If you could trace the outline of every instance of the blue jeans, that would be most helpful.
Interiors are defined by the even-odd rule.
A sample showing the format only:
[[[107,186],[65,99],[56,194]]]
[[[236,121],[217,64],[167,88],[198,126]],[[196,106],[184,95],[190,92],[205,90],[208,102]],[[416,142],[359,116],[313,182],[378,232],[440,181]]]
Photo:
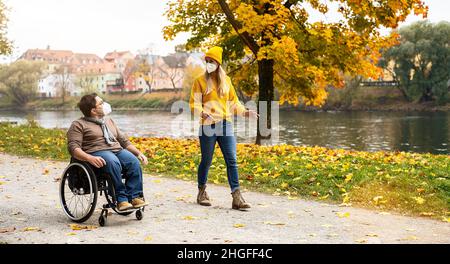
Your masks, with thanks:
[[[215,147],[217,141],[223,154],[226,164],[228,181],[232,192],[239,188],[238,169],[236,155],[236,140],[233,133],[232,123],[228,121],[224,120],[223,121],[210,125],[201,125],[199,131],[199,136],[201,151],[201,162],[198,168],[198,185],[199,187],[206,184],[208,176],[209,169],[211,165]]]
[[[132,153],[125,149],[118,152],[106,151],[100,151],[92,153],[90,155],[101,157],[106,161],[106,165],[99,169],[99,171],[110,175],[114,184],[116,194],[116,198],[119,203],[121,202],[130,201],[136,197],[140,197],[143,193],[143,187],[142,172],[139,161]],[[126,182],[124,185],[121,175],[123,169],[124,171],[124,175],[126,175]]]

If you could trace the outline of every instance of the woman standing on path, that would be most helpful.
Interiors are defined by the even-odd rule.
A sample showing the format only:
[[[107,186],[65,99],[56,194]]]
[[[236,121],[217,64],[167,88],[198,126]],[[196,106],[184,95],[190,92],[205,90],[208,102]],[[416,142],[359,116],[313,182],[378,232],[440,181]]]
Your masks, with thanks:
[[[206,73],[195,80],[191,91],[190,104],[191,112],[200,117],[200,121],[199,138],[202,156],[200,164],[198,168],[198,190],[197,203],[204,206],[212,205],[206,192],[206,185],[209,169],[211,165],[216,142],[218,142],[226,163],[228,180],[231,189],[232,199],[232,208],[239,210],[250,208],[249,204],[245,202],[240,192],[237,161],[236,154],[236,140],[233,133],[232,120],[235,114],[239,115],[257,117],[259,116],[256,111],[248,110],[240,103],[230,79],[226,74],[222,66],[222,48],[218,47],[213,47],[205,54],[206,68]]]

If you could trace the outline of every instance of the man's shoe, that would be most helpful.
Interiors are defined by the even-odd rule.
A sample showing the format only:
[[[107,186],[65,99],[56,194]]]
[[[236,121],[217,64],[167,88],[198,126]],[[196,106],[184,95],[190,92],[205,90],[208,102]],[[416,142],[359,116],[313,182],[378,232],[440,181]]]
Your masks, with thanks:
[[[125,211],[130,209],[133,208],[133,205],[126,201],[118,203],[117,208],[118,211]]]
[[[132,205],[132,207],[137,208],[143,207],[148,205],[150,204],[146,202],[141,198],[134,198],[131,203]]]
[[[211,201],[210,203],[209,197],[206,191],[206,185],[202,185],[204,186],[199,187],[199,191],[197,197],[197,203],[203,206],[211,206]]]

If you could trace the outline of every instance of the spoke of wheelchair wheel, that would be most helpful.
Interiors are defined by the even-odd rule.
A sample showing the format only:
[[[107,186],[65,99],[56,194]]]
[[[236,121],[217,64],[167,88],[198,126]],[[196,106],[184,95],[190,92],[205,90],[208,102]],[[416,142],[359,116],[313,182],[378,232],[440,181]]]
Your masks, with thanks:
[[[76,199],[76,205],[77,217],[78,215],[78,209],[79,209],[78,205],[80,201],[80,199],[77,194]]]
[[[90,193],[89,195],[85,195],[83,196],[85,201],[87,201],[85,210],[84,214],[85,214],[89,211],[90,207],[89,197],[92,195]]]
[[[80,209],[80,216],[83,216],[84,212],[84,208],[83,204],[82,197],[78,196],[78,201],[81,208]]]
[[[84,204],[85,203],[81,200],[85,197],[80,197],[81,209],[83,210],[81,211],[82,213],[83,216],[85,212]]]
[[[68,202],[66,203],[67,207],[67,209],[68,207],[70,211],[71,210],[71,206],[75,197],[73,194],[72,196]]]
[[[88,195],[86,195],[84,196],[86,203],[87,201],[87,206],[86,210],[89,210],[90,209],[91,201],[90,203],[91,199],[92,193]]]

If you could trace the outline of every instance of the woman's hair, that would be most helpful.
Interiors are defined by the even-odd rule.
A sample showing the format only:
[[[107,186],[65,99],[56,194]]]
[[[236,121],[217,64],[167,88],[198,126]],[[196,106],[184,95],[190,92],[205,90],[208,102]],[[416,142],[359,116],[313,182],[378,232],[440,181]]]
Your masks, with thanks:
[[[219,96],[223,96],[229,93],[229,87],[226,80],[227,75],[221,65],[218,65],[218,73],[217,78],[218,86],[217,84],[218,90],[218,91]],[[205,74],[206,81],[207,85],[207,88],[205,93],[206,95],[210,93],[213,89],[213,79],[211,78],[211,74],[206,71]]]

